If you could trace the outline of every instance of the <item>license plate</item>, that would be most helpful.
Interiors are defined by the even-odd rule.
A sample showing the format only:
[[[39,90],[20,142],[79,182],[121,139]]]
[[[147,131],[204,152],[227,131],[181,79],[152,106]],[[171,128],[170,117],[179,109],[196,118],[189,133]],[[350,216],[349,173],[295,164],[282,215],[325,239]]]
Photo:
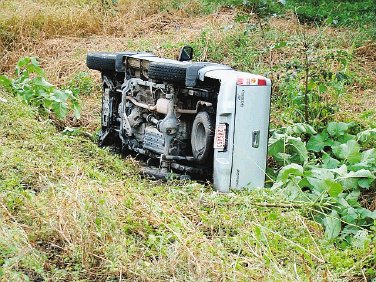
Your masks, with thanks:
[[[220,124],[216,126],[215,136],[214,149],[218,149],[223,151],[226,149],[227,137],[227,128],[226,124]]]

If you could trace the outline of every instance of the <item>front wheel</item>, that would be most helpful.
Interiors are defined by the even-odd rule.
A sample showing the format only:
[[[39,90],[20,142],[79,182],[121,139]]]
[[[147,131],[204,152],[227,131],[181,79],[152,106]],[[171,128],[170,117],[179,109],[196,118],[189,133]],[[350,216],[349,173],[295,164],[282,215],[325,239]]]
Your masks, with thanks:
[[[91,53],[87,54],[87,58],[86,62],[87,66],[89,69],[98,70],[102,72],[115,72],[116,54],[117,53],[101,52],[94,52],[96,53]]]

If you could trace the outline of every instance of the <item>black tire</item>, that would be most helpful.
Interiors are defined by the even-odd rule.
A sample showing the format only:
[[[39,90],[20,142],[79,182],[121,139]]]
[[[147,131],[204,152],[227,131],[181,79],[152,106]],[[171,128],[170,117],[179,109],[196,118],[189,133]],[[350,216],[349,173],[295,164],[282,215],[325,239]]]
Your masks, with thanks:
[[[88,68],[90,69],[97,70],[103,72],[109,71],[111,72],[115,72],[116,53],[101,52],[97,52],[95,53],[91,53],[87,54],[87,58],[86,63]]]
[[[183,64],[163,62],[151,62],[148,69],[148,77],[157,81],[168,82],[174,84],[185,84],[186,77],[187,67],[190,64]]]
[[[207,112],[203,111],[197,114],[194,120],[192,128],[191,139],[192,153],[194,157],[198,163],[204,163],[209,160],[213,153],[214,129],[214,122],[210,115]]]

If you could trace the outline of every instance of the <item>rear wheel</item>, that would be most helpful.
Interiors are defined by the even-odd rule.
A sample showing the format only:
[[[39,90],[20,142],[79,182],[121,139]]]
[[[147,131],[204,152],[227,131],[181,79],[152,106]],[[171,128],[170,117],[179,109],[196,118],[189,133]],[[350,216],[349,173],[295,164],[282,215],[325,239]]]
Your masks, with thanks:
[[[192,152],[195,159],[200,163],[204,163],[209,160],[213,153],[214,129],[214,123],[213,119],[208,112],[203,111],[198,113],[195,118],[193,124],[192,130],[191,139]]]
[[[186,80],[187,64],[183,64],[163,62],[151,62],[148,69],[148,77],[155,80],[159,81],[168,82],[174,84],[184,84]]]

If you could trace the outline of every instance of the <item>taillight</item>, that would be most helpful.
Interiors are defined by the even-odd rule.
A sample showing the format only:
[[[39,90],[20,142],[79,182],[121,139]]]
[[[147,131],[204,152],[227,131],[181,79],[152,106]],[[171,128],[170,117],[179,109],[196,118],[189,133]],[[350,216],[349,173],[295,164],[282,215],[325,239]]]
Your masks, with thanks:
[[[266,83],[266,79],[258,79],[258,85],[261,86],[266,86],[267,84]]]
[[[245,86],[246,85],[251,85],[266,86],[267,84],[266,79],[260,78],[256,78],[254,77],[250,78],[238,77],[237,80],[237,85]]]

